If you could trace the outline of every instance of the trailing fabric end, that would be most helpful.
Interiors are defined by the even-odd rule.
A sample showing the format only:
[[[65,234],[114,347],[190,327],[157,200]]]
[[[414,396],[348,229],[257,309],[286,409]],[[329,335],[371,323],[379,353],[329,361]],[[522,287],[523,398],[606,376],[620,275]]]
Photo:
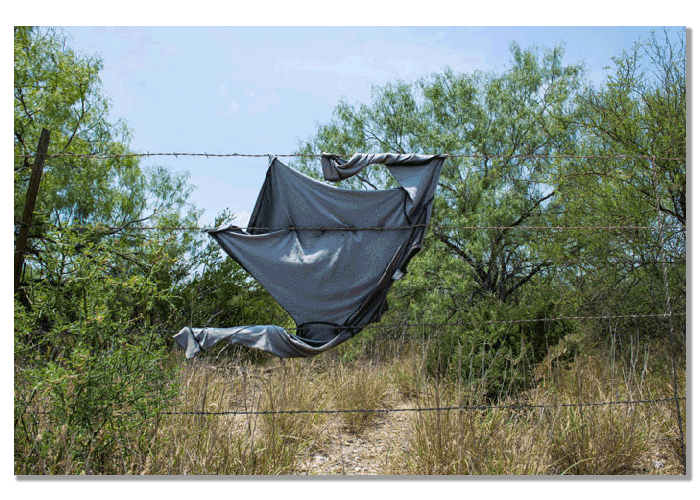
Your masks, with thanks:
[[[186,352],[186,359],[191,359],[202,351],[208,349],[219,342],[224,341],[267,352],[283,358],[312,357],[336,346],[350,338],[352,334],[348,331],[342,332],[329,342],[319,342],[307,341],[297,336],[288,333],[284,328],[274,325],[249,325],[251,326],[224,328],[197,328],[185,327],[173,337]]]

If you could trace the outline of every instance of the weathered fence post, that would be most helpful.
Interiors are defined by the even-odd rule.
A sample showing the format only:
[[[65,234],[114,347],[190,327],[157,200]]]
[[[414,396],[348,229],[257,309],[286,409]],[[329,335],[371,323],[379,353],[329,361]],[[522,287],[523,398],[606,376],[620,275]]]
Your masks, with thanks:
[[[14,292],[17,292],[19,286],[30,227],[44,164],[49,145],[50,133],[47,129],[42,129],[27,191],[24,210],[21,222],[20,231],[15,247],[14,282]]]

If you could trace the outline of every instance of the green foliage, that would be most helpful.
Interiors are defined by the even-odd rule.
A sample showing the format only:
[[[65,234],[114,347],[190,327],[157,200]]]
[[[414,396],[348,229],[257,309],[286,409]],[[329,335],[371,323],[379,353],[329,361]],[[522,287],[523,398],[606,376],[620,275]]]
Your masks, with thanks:
[[[445,163],[434,206],[433,221],[444,226],[433,230],[431,236],[441,241],[440,254],[463,262],[469,267],[475,295],[495,295],[504,302],[531,280],[553,266],[554,262],[540,251],[542,243],[518,227],[526,225],[556,225],[559,203],[547,182],[558,163],[540,156],[566,153],[575,150],[576,131],[566,118],[573,108],[575,94],[581,84],[581,67],[562,65],[563,49],[556,48],[541,55],[512,44],[513,66],[502,74],[458,74],[450,70],[422,79],[414,85],[398,82],[374,91],[372,104],[354,107],[343,101],[336,109],[334,121],[319,128],[316,137],[300,146],[301,153],[335,152],[343,156],[355,151],[388,151],[400,153],[448,153],[477,156],[472,158],[449,158]],[[378,167],[344,182],[347,187],[384,187],[392,185],[382,169]],[[487,226],[495,229],[478,231],[453,226]],[[311,170],[307,159],[299,161],[301,169]]]
[[[684,29],[674,33],[664,30],[662,38],[653,33],[647,41],[636,43],[630,50],[615,58],[607,81],[598,89],[589,88],[578,96],[574,118],[580,133],[579,146],[582,154],[603,158],[569,159],[561,164],[553,180],[562,197],[562,225],[619,226],[643,226],[637,230],[630,229],[569,232],[568,237],[559,239],[563,256],[562,277],[581,292],[583,312],[596,315],[661,314],[685,309],[686,281],[686,58]],[[621,328],[627,337],[634,335],[646,339],[669,335],[668,321],[628,320],[626,325],[598,325],[595,334],[604,340],[612,329]]]
[[[456,386],[455,399],[504,400],[535,383],[554,357],[565,363],[577,345],[610,347],[613,352],[627,352],[640,341],[658,347],[648,362],[652,370],[667,368],[667,352],[685,358],[685,318],[681,315],[651,319],[644,317],[686,310],[686,152],[685,34],[664,32],[616,58],[609,80],[599,89],[585,87],[581,65],[563,65],[563,49],[525,50],[513,43],[511,65],[499,73],[460,74],[448,69],[411,83],[395,82],[373,90],[371,103],[354,105],[341,100],[330,123],[319,126],[316,136],[300,145],[299,153],[332,152],[348,158],[353,152],[449,153],[435,199],[431,229],[405,277],[394,285],[383,323],[402,326],[366,330],[359,341],[342,346],[334,355],[348,361],[371,354],[374,361],[386,335],[409,343],[420,340],[427,374]],[[17,473],[92,473],[125,471],[126,456],[149,448],[159,413],[170,405],[176,388],[167,354],[174,332],[186,325],[211,327],[272,323],[291,328],[293,322],[277,303],[207,236],[168,228],[197,225],[199,211],[189,204],[190,180],[161,166],[145,169],[129,151],[129,132],[124,122],[109,123],[109,103],[99,83],[100,59],[77,54],[59,29],[14,27],[14,216],[17,221],[23,206],[35,149],[42,127],[51,130],[50,155],[45,165],[20,287],[14,301],[15,393],[15,469]],[[277,418],[271,428],[272,455],[260,442],[240,439],[235,444],[252,462],[236,471],[287,471],[299,447],[289,445],[289,432]],[[594,432],[579,433],[583,420],[562,431],[557,446],[568,473],[580,464]],[[341,183],[341,187],[379,189],[395,185],[385,168],[376,165]],[[476,448],[501,425],[494,421],[473,421]],[[348,381],[349,394],[383,393],[369,385]],[[229,432],[223,424],[216,437],[200,449],[208,452],[226,440]],[[295,165],[318,178],[316,160],[300,157]],[[602,316],[597,322],[556,319],[570,316]],[[215,458],[225,465],[235,450],[227,449]],[[215,224],[230,224],[233,215],[223,212]],[[183,470],[201,470],[194,456]],[[133,231],[139,225],[153,226],[154,231]],[[671,325],[676,335],[675,344],[667,341]],[[176,451],[185,457],[192,443]],[[618,439],[611,425],[610,443]]]
[[[166,346],[157,332],[147,326],[147,319],[158,303],[172,301],[170,289],[153,278],[159,270],[170,265],[170,258],[151,241],[144,250],[155,254],[149,271],[125,278],[108,265],[115,246],[89,240],[89,235],[64,235],[60,244],[83,248],[68,264],[55,258],[51,263],[55,266],[68,265],[72,270],[60,284],[44,281],[34,283],[29,294],[31,309],[15,302],[15,363],[21,370],[15,374],[15,450],[23,455],[16,458],[26,473],[53,472],[36,469],[37,464],[46,463],[48,453],[59,454],[53,457],[54,464],[69,462],[76,472],[98,473],[107,465],[101,457],[113,456],[121,451],[120,437],[134,432],[169,406],[173,396],[172,367],[164,357]],[[70,439],[71,446],[61,448],[61,439]],[[46,413],[40,417],[38,411]]]
[[[491,398],[528,385],[530,369],[544,358],[547,348],[573,330],[573,323],[531,321],[560,316],[662,314],[667,312],[666,289],[674,310],[685,309],[685,229],[664,230],[664,226],[685,224],[685,44],[682,32],[676,43],[668,33],[661,42],[656,37],[615,59],[616,71],[600,90],[586,86],[581,65],[563,65],[563,49],[525,50],[513,42],[511,66],[500,73],[459,74],[449,69],[411,83],[397,82],[373,90],[372,103],[355,105],[341,100],[330,123],[319,126],[316,136],[300,145],[299,153],[333,152],[346,157],[355,152],[448,153],[435,201],[432,224],[422,251],[409,266],[409,274],[395,285],[385,321],[459,325],[440,328],[433,340],[429,366],[432,373],[478,380]],[[393,186],[381,166],[342,183],[349,188],[382,188]],[[666,335],[669,327],[645,319],[628,325],[641,335]],[[601,339],[610,333],[610,321],[576,323],[577,330]],[[606,226],[659,226],[660,230],[610,230]],[[311,159],[301,158],[298,166],[314,175]],[[598,226],[602,229],[555,230],[559,226]],[[642,72],[642,59],[651,73]]]
[[[102,92],[98,74],[103,65],[99,59],[78,54],[68,47],[66,38],[58,29],[45,28],[15,27],[14,64],[14,155],[29,155],[34,153],[41,129],[46,128],[51,131],[50,154],[62,153],[116,155],[128,152],[128,131],[123,122],[111,123],[107,121],[109,102]],[[145,209],[144,199],[146,187],[137,159],[131,158],[115,158],[98,161],[78,156],[50,158],[45,165],[36,210],[57,222],[132,221]],[[32,164],[31,158],[16,157],[14,166],[15,178],[15,219],[21,210]]]
[[[685,29],[670,33],[664,29],[663,39],[659,40],[653,31],[648,41],[635,44],[629,51],[614,59],[614,73],[608,76],[606,84],[599,90],[591,89],[579,97],[579,119],[593,153],[640,155],[654,158],[653,166],[649,161],[639,160],[632,166],[629,162],[612,164],[605,172],[605,182],[610,184],[621,204],[633,210],[641,203],[656,212],[656,197],[661,196],[661,211],[675,224],[684,225],[686,220],[685,170],[686,166],[686,55]],[[632,210],[626,209],[624,216]]]
[[[191,190],[187,175],[173,174],[161,166],[146,170],[140,167],[138,157],[128,156],[129,150],[129,131],[123,122],[108,122],[109,102],[102,90],[99,78],[102,63],[98,58],[81,55],[72,50],[66,37],[59,29],[16,27],[14,51],[14,206],[15,220],[20,219],[35,151],[41,129],[46,127],[51,133],[49,155],[69,155],[49,157],[45,164],[36,205],[29,243],[27,270],[41,276],[43,268],[52,266],[43,262],[54,250],[46,234],[47,226],[102,225],[123,228],[144,223],[185,225],[196,222],[197,210],[186,202]],[[119,233],[124,241],[130,240],[135,247],[145,240],[144,235],[128,234],[118,231],[93,232],[93,238]],[[183,235],[178,243],[185,246],[193,242],[189,235]],[[104,155],[110,158],[92,158],[83,155]],[[64,279],[61,275],[52,277],[57,281]]]
[[[129,156],[129,133],[123,122],[109,123],[109,103],[100,86],[101,60],[74,52],[60,29],[15,27],[14,146],[15,220],[23,207],[36,144],[42,127],[51,130],[50,155],[46,162],[38,196],[19,292],[15,297],[15,456],[17,473],[98,473],[120,469],[111,460],[131,453],[127,441],[151,424],[171,403],[175,392],[167,351],[175,344],[170,336],[192,320],[214,326],[270,322],[280,310],[265,291],[249,282],[242,270],[211,243],[203,249],[204,236],[190,231],[172,231],[171,227],[196,226],[199,211],[187,201],[192,188],[186,175],[174,174],[162,165],[142,170],[137,157]],[[151,231],[135,230],[132,226],[153,226]],[[84,157],[98,154],[109,158]]]
[[[590,155],[631,155],[645,157],[589,162],[571,162],[561,167],[558,177],[562,191],[572,196],[567,205],[569,214],[573,217],[622,225],[684,226],[686,221],[686,62],[684,30],[673,34],[664,31],[664,40],[659,41],[654,33],[647,42],[635,44],[630,51],[614,59],[614,71],[600,89],[590,89],[579,96],[576,118],[581,130],[581,150]],[[667,239],[668,250],[673,258],[685,254],[685,228]],[[655,251],[649,240],[658,242],[663,235],[647,233],[649,239],[635,238],[647,248],[635,249],[643,255]],[[579,199],[572,199],[578,193]]]
[[[434,335],[429,339],[426,356],[426,370],[429,375],[459,382],[465,392],[490,401],[496,401],[515,394],[524,389],[532,387],[535,382],[532,370],[544,360],[549,350],[574,329],[572,324],[561,320],[546,321],[547,318],[560,316],[561,306],[552,298],[546,302],[536,299],[520,306],[499,304],[496,298],[481,300],[477,306],[450,315],[449,325],[436,328]]]

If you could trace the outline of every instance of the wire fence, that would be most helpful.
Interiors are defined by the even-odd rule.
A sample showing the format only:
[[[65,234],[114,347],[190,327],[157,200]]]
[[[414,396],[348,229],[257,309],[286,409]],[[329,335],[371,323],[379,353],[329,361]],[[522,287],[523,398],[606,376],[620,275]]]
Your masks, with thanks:
[[[431,322],[411,323],[407,322],[393,323],[373,323],[363,326],[361,330],[390,330],[416,328],[465,327],[470,326],[505,325],[512,325],[566,321],[592,321],[633,319],[670,318],[680,316],[686,316],[686,311],[677,311],[675,312],[636,314],[600,315],[557,316],[541,318],[531,318],[508,320],[482,320],[451,322]],[[348,330],[361,329],[352,326],[328,326],[327,330]],[[165,334],[176,334],[175,330],[151,329],[147,332]],[[291,326],[284,328],[289,331],[303,330],[303,328]],[[145,332],[139,328],[138,330],[125,330],[129,333]],[[204,326],[203,328],[217,328]],[[71,334],[67,330],[65,334]]]
[[[669,321],[669,336],[673,355],[671,358],[673,387],[677,413],[677,418],[681,442],[685,443],[680,406],[678,395],[678,382],[675,352],[675,338],[673,321]],[[667,309],[670,317],[673,312],[671,303],[668,274],[668,266],[666,262],[667,258],[665,244],[668,235],[663,234],[661,238],[661,251],[663,259],[662,267]],[[653,161],[653,179],[656,207],[658,215],[658,227],[660,231],[664,229],[664,220],[661,208],[660,196],[657,167],[655,161]],[[686,456],[685,447],[683,447],[683,462],[686,463]]]
[[[407,230],[417,228],[480,231],[599,231],[606,232],[629,231],[657,231],[661,236],[661,259],[665,292],[665,312],[653,313],[572,315],[537,318],[523,318],[508,320],[483,320],[473,321],[369,324],[364,329],[404,330],[415,327],[430,328],[458,327],[488,325],[511,325],[567,321],[603,321],[641,319],[667,319],[672,358],[673,397],[581,402],[576,403],[514,404],[429,406],[413,408],[315,409],[255,410],[215,411],[198,410],[184,411],[167,411],[160,414],[171,416],[214,416],[237,415],[375,413],[454,411],[461,411],[537,409],[649,404],[675,402],[681,442],[685,443],[680,403],[687,398],[679,394],[677,363],[675,356],[675,343],[674,318],[687,316],[685,311],[676,309],[672,305],[668,273],[668,263],[673,262],[666,253],[667,235],[672,231],[686,231],[686,225],[666,225],[661,207],[658,174],[656,165],[658,161],[685,161],[685,157],[666,157],[627,155],[518,155],[448,154],[447,157],[484,159],[509,158],[552,160],[572,159],[577,160],[642,160],[650,162],[653,168],[653,177],[658,217],[656,225],[468,225],[434,223],[387,227],[307,227],[303,226],[279,227],[248,227],[247,230],[266,231],[289,230],[339,231],[374,231]],[[70,158],[111,159],[141,157],[195,157],[218,158],[247,157],[255,158],[270,157],[322,157],[318,154],[256,154],[234,153],[154,153],[146,152],[109,155],[62,153],[47,154],[47,158]],[[86,230],[114,232],[127,231],[210,231],[222,228],[192,226],[155,226],[133,225],[116,226],[97,224],[74,225],[62,227],[43,224],[25,224],[15,220],[15,226],[28,226],[32,228]],[[32,158],[36,155],[15,155],[16,158]],[[115,415],[132,415],[132,412],[116,412]],[[176,333],[171,331],[156,330],[160,333]],[[296,331],[296,327],[289,327],[289,331]],[[336,327],[343,330],[349,327]]]

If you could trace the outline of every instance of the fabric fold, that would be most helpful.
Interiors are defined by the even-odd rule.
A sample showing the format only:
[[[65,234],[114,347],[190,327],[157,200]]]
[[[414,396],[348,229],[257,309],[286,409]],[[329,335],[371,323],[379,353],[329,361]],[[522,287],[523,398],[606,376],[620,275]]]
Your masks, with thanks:
[[[217,241],[224,251],[254,277],[289,314],[297,326],[295,335],[275,325],[257,325],[228,328],[183,328],[175,337],[189,358],[223,340],[262,350],[281,357],[306,357],[316,355],[340,344],[359,332],[368,324],[379,320],[388,307],[386,297],[393,282],[405,274],[409,262],[420,249],[432,208],[435,191],[445,155],[403,155],[386,153],[382,154],[355,154],[348,162],[335,155],[322,155],[321,164],[325,180],[336,181],[351,177],[372,163],[384,164],[399,184],[398,188],[366,191],[341,189],[316,180],[290,168],[273,157],[246,231],[233,226],[207,230],[208,234]]]

